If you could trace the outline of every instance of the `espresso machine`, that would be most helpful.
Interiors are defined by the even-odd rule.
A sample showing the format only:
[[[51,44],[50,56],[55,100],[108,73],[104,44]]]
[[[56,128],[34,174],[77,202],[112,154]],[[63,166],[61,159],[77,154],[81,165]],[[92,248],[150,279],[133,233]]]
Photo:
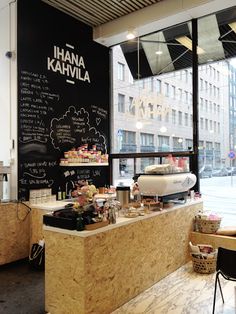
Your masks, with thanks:
[[[10,196],[9,185],[9,180],[8,176],[11,172],[10,166],[4,166],[2,161],[0,161],[0,201],[5,201],[9,200]]]

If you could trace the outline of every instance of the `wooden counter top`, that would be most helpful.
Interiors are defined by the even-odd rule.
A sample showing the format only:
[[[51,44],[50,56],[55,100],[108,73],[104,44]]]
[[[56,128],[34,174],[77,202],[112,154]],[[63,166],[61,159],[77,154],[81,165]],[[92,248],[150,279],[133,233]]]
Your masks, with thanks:
[[[161,211],[152,212],[149,214],[144,215],[146,216],[139,216],[134,218],[118,217],[117,220],[116,224],[110,224],[107,226],[97,229],[89,231],[84,230],[84,231],[69,230],[67,229],[58,228],[45,225],[43,227],[44,230],[52,231],[53,232],[57,232],[65,234],[69,234],[74,236],[83,237],[87,237],[91,236],[117,228],[134,223],[140,221],[153,218],[153,217],[165,214],[165,213],[169,213],[178,209],[183,208],[190,205],[201,204],[203,200],[199,199],[201,200],[195,200],[193,201],[189,200],[184,204],[175,205],[173,208],[168,209],[164,209]]]

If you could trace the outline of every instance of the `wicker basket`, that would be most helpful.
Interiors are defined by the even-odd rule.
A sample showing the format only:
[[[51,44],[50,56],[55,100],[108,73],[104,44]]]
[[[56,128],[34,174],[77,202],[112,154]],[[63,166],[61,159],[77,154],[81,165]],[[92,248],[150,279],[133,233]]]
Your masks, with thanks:
[[[216,270],[216,262],[217,258],[216,257],[212,258],[202,259],[196,258],[192,256],[191,258],[192,258],[193,267],[194,271],[198,273],[207,274],[214,273]]]
[[[217,220],[210,220],[195,218],[196,228],[199,232],[204,233],[210,233],[208,234],[216,233],[216,232],[219,228],[221,223],[221,219]]]

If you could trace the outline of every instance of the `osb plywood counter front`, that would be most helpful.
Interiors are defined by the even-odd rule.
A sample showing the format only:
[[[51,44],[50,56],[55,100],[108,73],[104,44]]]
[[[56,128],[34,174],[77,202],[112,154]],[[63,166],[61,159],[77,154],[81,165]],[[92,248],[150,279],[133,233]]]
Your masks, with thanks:
[[[188,246],[189,234],[192,228],[194,215],[202,208],[202,201],[195,201],[184,205],[180,205],[168,210],[133,219],[123,218],[116,224],[92,231],[84,231],[80,232],[44,226],[44,233],[46,245],[45,297],[46,303],[46,310],[52,314],[96,314],[103,314],[110,313],[123,304],[178,268],[189,260]]]
[[[28,257],[29,251],[29,240],[30,218],[30,209],[23,204],[17,203],[0,203],[0,213],[1,217],[0,222],[0,265],[8,263]]]

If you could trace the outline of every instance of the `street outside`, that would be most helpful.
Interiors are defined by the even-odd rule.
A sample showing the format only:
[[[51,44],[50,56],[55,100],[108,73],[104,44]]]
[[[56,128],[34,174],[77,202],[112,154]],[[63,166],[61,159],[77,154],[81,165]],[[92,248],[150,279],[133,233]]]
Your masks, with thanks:
[[[236,176],[225,176],[223,177],[218,177],[206,178],[200,179],[200,193],[201,191],[204,206],[204,210],[209,210],[210,212],[219,214],[223,218],[220,226],[236,226]]]

